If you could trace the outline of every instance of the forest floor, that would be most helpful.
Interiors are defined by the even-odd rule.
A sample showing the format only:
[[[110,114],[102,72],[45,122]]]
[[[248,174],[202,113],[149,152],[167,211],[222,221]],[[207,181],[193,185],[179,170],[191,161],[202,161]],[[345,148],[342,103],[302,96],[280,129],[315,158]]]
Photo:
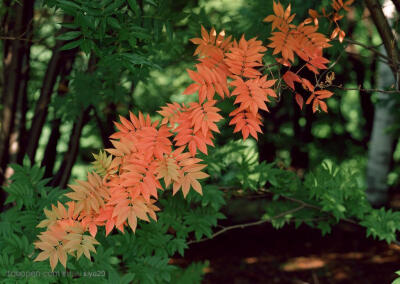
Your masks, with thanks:
[[[220,284],[229,283],[237,284],[278,283],[308,284],[336,283],[382,284],[391,283],[396,277],[395,271],[400,270],[400,246],[372,239],[366,237],[365,228],[345,223],[341,223],[332,228],[332,233],[322,237],[320,230],[311,228],[304,225],[297,229],[292,225],[288,225],[278,231],[269,224],[232,230],[205,242],[192,244],[185,254],[184,258],[174,258],[172,262],[184,267],[194,261],[209,261],[209,267],[205,269],[204,283],[216,283]]]

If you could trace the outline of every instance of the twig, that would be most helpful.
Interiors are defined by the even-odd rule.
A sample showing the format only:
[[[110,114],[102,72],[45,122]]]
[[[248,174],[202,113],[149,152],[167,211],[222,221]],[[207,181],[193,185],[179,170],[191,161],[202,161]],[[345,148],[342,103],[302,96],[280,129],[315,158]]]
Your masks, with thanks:
[[[275,66],[279,66],[281,64],[279,63],[271,63],[273,64],[269,64],[262,66],[264,67],[259,68],[260,71],[264,70],[268,68],[268,69]]]
[[[290,210],[286,211],[264,220],[260,220],[248,223],[239,224],[226,227],[218,226],[222,228],[222,229],[213,234],[211,237],[198,240],[192,240],[187,242],[188,245],[203,242],[214,238],[219,235],[231,230],[237,229],[241,229],[252,226],[255,226],[270,222],[275,219],[277,219],[296,212],[301,210],[305,208],[308,208],[323,212],[321,207],[316,205],[310,204],[298,199],[291,197],[280,195],[280,197],[293,202],[299,204],[299,206]],[[365,228],[355,220],[348,218],[340,218],[345,222],[361,227]],[[261,188],[258,192],[273,194],[273,192],[265,188]],[[322,218],[311,218],[307,219],[299,219],[305,221],[312,221],[325,220]],[[400,246],[400,241],[395,240],[390,243]],[[331,217],[335,217],[332,213],[324,212]],[[296,221],[295,219],[291,221]]]
[[[296,212],[306,207],[302,205],[287,211],[283,212],[268,219],[255,221],[253,222],[234,225],[226,227],[218,231],[208,238],[204,238],[199,240],[192,240],[187,242],[188,245],[195,243],[198,243],[206,241],[214,238],[219,235],[231,230],[238,229],[242,229],[247,227],[260,225],[285,216]]]
[[[387,93],[389,94],[394,93],[399,93],[399,91],[395,90],[391,90],[373,89],[365,89],[358,87],[360,88],[347,88],[343,87],[340,85],[331,85],[328,87],[340,88],[338,89],[347,90],[353,90],[362,91],[368,93],[374,92]]]
[[[280,197],[299,204],[305,208],[310,208],[318,211],[322,211],[322,208],[316,205],[310,204],[305,202],[301,200],[286,196],[282,195],[280,195]],[[358,222],[352,219],[346,218],[341,218],[341,220],[342,220],[355,225],[361,226]],[[267,189],[261,189],[261,191],[266,192],[273,194],[273,192]],[[327,212],[324,212],[327,214],[333,217],[334,217],[331,213]]]
[[[316,81],[316,86],[319,86],[320,81],[321,81],[327,72],[329,72],[329,70],[333,68],[339,61],[345,52],[345,51],[347,47],[347,45],[341,52],[334,62],[323,72],[322,73]]]
[[[344,41],[354,45],[358,45],[375,53],[381,57],[386,59],[389,62],[393,63],[393,60],[373,47],[371,47],[360,42],[352,40],[353,39],[346,39],[345,37]]]

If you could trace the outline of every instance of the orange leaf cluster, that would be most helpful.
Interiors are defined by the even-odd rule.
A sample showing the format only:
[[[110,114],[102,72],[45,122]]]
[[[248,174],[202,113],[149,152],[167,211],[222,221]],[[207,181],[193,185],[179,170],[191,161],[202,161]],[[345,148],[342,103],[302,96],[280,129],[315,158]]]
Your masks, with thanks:
[[[295,94],[295,99],[300,108],[302,108],[304,100],[295,87],[295,82],[301,83],[304,90],[311,92],[306,104],[310,104],[313,99],[313,112],[315,112],[319,106],[326,113],[327,109],[326,103],[321,100],[321,98],[315,95],[314,91],[315,87],[324,88],[317,80],[317,86],[313,86],[309,80],[302,78],[300,73],[305,67],[316,75],[320,74],[319,70],[327,68],[326,64],[330,61],[323,56],[323,49],[331,46],[327,37],[323,34],[317,32],[319,23],[318,19],[320,16],[317,11],[310,9],[309,12],[310,18],[308,18],[298,25],[292,24],[295,14],[291,15],[291,8],[289,4],[285,10],[280,3],[273,2],[274,15],[270,15],[263,20],[266,22],[272,22],[272,35],[270,38],[271,42],[268,46],[274,48],[273,55],[281,54],[282,58],[275,59],[283,65],[289,68],[282,77],[283,80],[287,85]],[[341,17],[338,13],[340,9],[348,10],[353,0],[349,0],[344,3],[340,0],[333,0],[332,7],[336,11],[328,15],[323,9],[323,15],[328,18],[332,17],[332,21],[336,23],[337,26],[332,34],[331,39],[335,38],[339,33],[339,38],[342,43],[344,32],[338,27],[337,22]],[[295,61],[295,54],[306,63],[296,72],[289,70]],[[325,92],[331,92],[323,90],[318,90]],[[275,29],[279,30],[274,32]]]
[[[323,7],[321,16],[317,11],[309,8],[309,13],[310,17],[305,20],[306,23],[314,22],[317,27],[319,18],[323,17],[328,19],[336,25],[336,27],[331,34],[330,39],[333,39],[339,36],[338,38],[340,42],[343,42],[345,36],[345,32],[341,29],[338,23],[344,16],[339,13],[343,10],[347,12],[350,11],[350,6],[353,4],[354,0],[348,0],[344,2],[341,0],[332,0],[331,6],[334,10],[328,14]]]
[[[94,156],[99,159],[96,164],[102,176],[95,172],[87,174],[87,181],[78,180],[75,184],[68,186],[73,190],[65,195],[73,201],[68,202],[68,210],[60,203],[50,211],[45,209],[46,219],[37,226],[48,229],[39,235],[40,241],[34,244],[43,251],[37,256],[36,261],[42,261],[49,258],[52,270],[59,261],[65,266],[68,254],[79,258],[83,252],[90,259],[89,251],[96,252],[93,245],[99,243],[94,239],[100,226],[104,226],[107,236],[115,227],[123,233],[126,225],[135,231],[139,220],[150,222],[150,218],[157,221],[156,211],[160,209],[154,204],[158,197],[157,190],[163,190],[160,180],[163,179],[166,187],[173,183],[173,195],[181,188],[185,198],[191,186],[198,193],[202,194],[202,187],[198,180],[209,176],[201,171],[206,165],[199,163],[203,160],[194,157],[196,150],[192,151],[192,144],[188,141],[190,152],[184,152],[186,144],[181,142],[174,151],[172,138],[173,130],[166,122],[175,121],[169,115],[174,107],[178,114],[192,116],[190,126],[195,134],[208,135],[211,130],[218,131],[215,122],[223,118],[217,113],[218,109],[213,106],[214,102],[208,102],[203,105],[193,103],[188,109],[176,104],[172,104],[161,110],[168,118],[161,124],[157,121],[152,122],[149,116],[144,117],[141,112],[137,117],[131,112],[129,120],[120,116],[120,123],[114,123],[119,131],[111,136],[113,147],[105,150],[112,155],[103,154]],[[180,122],[182,117],[175,119]]]
[[[236,96],[235,104],[239,104],[239,107],[229,114],[233,117],[230,123],[235,125],[234,132],[241,131],[244,139],[251,135],[257,140],[257,132],[261,133],[261,118],[258,114],[259,109],[268,111],[266,103],[270,101],[268,97],[277,97],[272,87],[276,80],[267,80],[261,71],[263,64],[262,59],[266,50],[261,41],[254,38],[247,41],[243,35],[239,41],[230,42],[230,37],[224,39],[225,32],[221,32],[215,41],[216,31],[212,29],[209,35],[202,26],[202,38],[196,38],[191,41],[199,45],[196,49],[195,55],[200,54],[202,57],[198,60],[202,63],[196,65],[198,71],[187,70],[188,74],[195,83],[188,86],[184,93],[188,95],[198,92],[199,102],[201,104],[207,101],[204,105],[215,101],[214,94],[218,93],[222,100],[225,94],[227,97]],[[212,135],[207,136],[204,129],[201,134],[194,133],[189,126],[194,122],[189,123],[184,121],[192,120],[192,116],[188,115],[178,126],[179,133],[176,138],[181,144],[191,138],[191,153],[196,148],[205,153],[207,142],[211,142]],[[164,115],[173,112],[172,105],[170,110],[163,109]],[[229,91],[228,86],[235,87],[231,94]],[[219,132],[216,126],[210,130]],[[197,129],[201,125],[197,123]],[[210,43],[215,42],[214,46]],[[230,83],[227,82],[231,79]]]
[[[35,261],[42,261],[49,259],[51,267],[53,271],[59,260],[59,262],[66,268],[67,259],[67,255],[71,255],[78,258],[83,254],[90,260],[90,251],[95,252],[94,244],[99,244],[92,236],[84,234],[86,230],[83,224],[79,220],[78,208],[76,207],[76,203],[71,201],[66,203],[68,210],[59,201],[57,207],[53,205],[51,210],[44,209],[44,211],[47,218],[39,223],[37,227],[42,228],[47,227],[47,230],[38,235],[39,241],[34,243],[35,247],[42,250],[35,259]]]

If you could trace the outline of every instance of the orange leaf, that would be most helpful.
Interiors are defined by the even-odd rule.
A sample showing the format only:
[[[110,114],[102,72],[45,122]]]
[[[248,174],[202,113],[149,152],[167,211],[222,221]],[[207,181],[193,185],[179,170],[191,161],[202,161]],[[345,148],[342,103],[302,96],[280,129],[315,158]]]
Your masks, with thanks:
[[[189,95],[194,93],[199,90],[200,86],[199,84],[194,83],[190,85],[184,90],[183,94],[185,95]]]
[[[302,96],[300,94],[296,93],[295,95],[295,99],[300,108],[301,109],[302,109],[304,101]]]
[[[302,81],[300,77],[296,74],[290,71],[287,71],[282,77],[287,85],[294,90],[295,90],[294,82],[298,82],[301,83]]]

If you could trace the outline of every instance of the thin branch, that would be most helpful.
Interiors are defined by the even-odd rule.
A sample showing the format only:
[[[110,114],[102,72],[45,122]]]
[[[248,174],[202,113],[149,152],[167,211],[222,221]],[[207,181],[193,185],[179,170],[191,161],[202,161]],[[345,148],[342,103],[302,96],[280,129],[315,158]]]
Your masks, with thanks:
[[[39,41],[35,40],[28,38],[17,37],[11,36],[0,36],[0,40],[16,40],[25,41],[33,43],[37,43]]]
[[[186,243],[189,245],[194,243],[198,243],[206,241],[214,238],[219,235],[231,230],[238,229],[242,229],[247,227],[256,226],[266,223],[270,222],[275,219],[277,219],[304,209],[306,207],[303,205],[301,205],[297,207],[287,211],[283,212],[272,217],[268,219],[255,221],[253,222],[234,225],[226,227],[218,231],[208,238],[204,238],[199,240],[192,240]]]
[[[313,209],[318,211],[322,211],[321,207],[316,205],[310,204],[298,199],[282,195],[280,197],[293,202],[299,204],[299,206],[276,215],[268,219],[255,221],[253,222],[234,225],[226,227],[222,227],[222,229],[214,233],[211,237],[205,238],[198,240],[192,240],[187,242],[188,245],[196,243],[204,242],[205,241],[210,240],[230,230],[247,228],[248,227],[261,225],[265,223],[271,222],[272,220],[281,218],[288,215],[299,211],[305,208]],[[341,220],[354,225],[362,227],[357,221],[349,218],[341,218]],[[267,189],[262,188],[258,191],[263,193],[261,194],[265,197],[265,193],[273,194],[273,192]],[[298,221],[312,221],[325,220],[325,218],[310,218],[308,219],[302,219]],[[391,242],[397,245],[400,245],[400,241],[395,240]],[[323,212],[331,217],[335,217],[331,213],[327,212]],[[296,221],[295,219],[290,221]]]
[[[360,87],[358,88],[346,88],[340,85],[331,85],[328,87],[340,88],[338,89],[347,90],[355,90],[364,92],[368,93],[377,92],[391,94],[399,94],[400,92],[396,90],[391,90],[373,89],[364,89]]]
[[[285,199],[296,203],[299,204],[305,208],[310,208],[318,211],[322,211],[322,208],[316,205],[310,204],[298,199],[282,195],[279,196]],[[346,218],[342,218],[341,220],[345,221],[352,224],[361,226],[358,222],[352,219]],[[272,194],[273,194],[273,192],[267,189],[260,189],[261,192],[266,192]],[[331,213],[325,212],[326,213],[334,217]]]
[[[366,5],[371,15],[377,29],[384,44],[386,52],[392,63],[390,66],[392,70],[394,77],[396,81],[396,87],[397,91],[400,87],[399,72],[399,66],[398,66],[400,59],[400,53],[396,45],[396,39],[393,33],[390,25],[382,9],[380,2],[377,0],[365,0]]]
[[[276,66],[280,66],[280,63],[271,63],[273,64],[269,64],[265,65],[259,69],[261,71],[266,69],[270,69],[272,67]]]
[[[341,52],[334,62],[323,72],[322,73],[318,78],[316,81],[316,86],[319,86],[320,81],[321,81],[327,72],[329,72],[329,70],[333,68],[340,60],[343,55],[344,54],[347,47],[347,45]]]
[[[385,59],[389,62],[393,63],[393,60],[384,54],[379,51],[375,48],[362,43],[351,39],[346,39],[345,37],[344,41],[354,45],[358,45],[375,53],[381,57]]]

